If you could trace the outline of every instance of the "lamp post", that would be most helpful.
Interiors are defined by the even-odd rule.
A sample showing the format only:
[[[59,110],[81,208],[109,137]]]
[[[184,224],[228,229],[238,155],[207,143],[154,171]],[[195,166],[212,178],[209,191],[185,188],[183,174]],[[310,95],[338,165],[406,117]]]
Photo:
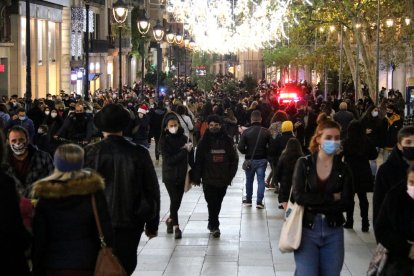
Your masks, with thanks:
[[[355,93],[355,102],[356,102],[358,98],[359,86],[359,76],[360,68],[359,63],[360,47],[358,42],[358,38],[355,39],[357,45],[356,52],[356,74]],[[358,23],[355,24],[356,31],[356,35],[359,36],[359,29],[361,28],[361,24],[359,22],[359,17],[358,19]]]
[[[141,59],[141,93],[144,93],[144,85],[145,73],[144,75],[145,67],[145,57],[144,59],[145,54],[145,50],[144,46],[145,42],[144,39],[150,28],[150,24],[149,20],[146,15],[146,11],[144,10],[143,9],[137,22],[138,31],[141,33],[142,38],[141,51],[142,54]]]
[[[179,87],[180,81],[180,61],[181,63],[180,51],[178,51],[178,55],[177,70],[177,87]],[[175,42],[178,46],[179,45],[183,42],[183,36],[180,32],[180,30],[178,30],[175,37]]]
[[[164,29],[159,20],[158,19],[156,24],[153,28],[153,35],[155,39],[157,42],[157,63],[156,82],[156,93],[155,98],[156,102],[158,102],[159,94],[159,73],[161,66],[161,60],[162,56],[161,54],[160,43],[164,36]]]
[[[173,33],[172,28],[171,26],[168,32],[167,31],[166,38],[167,42],[169,45],[169,67],[171,71],[172,61],[172,45],[174,44],[175,40],[175,36],[176,36],[174,32]]]
[[[342,95],[343,77],[343,51],[344,53],[343,44],[343,35],[344,29],[342,25],[341,26],[340,43],[340,60],[339,77],[339,86],[338,90],[339,96],[340,98]]]
[[[26,93],[25,97],[26,105],[26,111],[29,111],[31,107],[32,96],[31,87],[31,50],[30,39],[31,35],[30,28],[30,0],[26,0],[26,42],[25,40],[26,46]]]
[[[113,9],[113,15],[115,20],[119,25],[119,54],[118,52],[119,58],[119,92],[118,96],[121,97],[122,93],[122,33],[121,35],[122,29],[122,25],[125,21],[128,15],[128,9],[125,3],[121,0],[117,0],[117,2],[113,4],[112,11]]]
[[[89,102],[89,91],[90,87],[89,76],[89,8],[90,10],[89,0],[85,0],[86,16],[86,25],[84,37],[84,42],[85,62],[84,68],[85,70],[83,86],[84,85],[83,91],[84,89],[84,99]]]
[[[186,57],[187,51],[187,47],[188,47],[190,42],[190,38],[188,34],[185,34],[184,37],[184,60],[185,74],[185,78],[184,83],[186,88],[187,80],[187,61]]]

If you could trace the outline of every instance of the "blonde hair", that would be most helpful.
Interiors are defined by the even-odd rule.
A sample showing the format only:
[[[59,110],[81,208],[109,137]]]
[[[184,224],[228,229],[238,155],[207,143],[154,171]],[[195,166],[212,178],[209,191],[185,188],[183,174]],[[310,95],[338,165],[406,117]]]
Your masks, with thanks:
[[[81,147],[75,144],[65,144],[58,147],[55,153],[55,157],[56,155],[61,159],[67,161],[71,163],[81,162],[84,158],[84,149]]]

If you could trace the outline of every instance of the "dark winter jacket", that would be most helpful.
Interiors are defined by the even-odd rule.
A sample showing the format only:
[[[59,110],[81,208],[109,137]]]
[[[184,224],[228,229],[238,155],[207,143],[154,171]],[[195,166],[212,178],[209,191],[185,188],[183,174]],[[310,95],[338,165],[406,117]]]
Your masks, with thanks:
[[[294,156],[290,156],[282,154],[278,160],[276,168],[274,174],[275,179],[275,183],[280,183],[280,188],[278,197],[279,203],[286,202],[288,201],[292,185],[292,181],[295,165],[297,161],[301,156],[300,155]]]
[[[411,264],[411,269],[414,269],[414,261],[408,259],[408,257],[411,245],[406,241],[414,241],[414,200],[407,193],[407,183],[404,181],[390,190],[384,200],[375,225],[375,233],[377,241],[389,250],[389,262],[392,263],[393,261],[406,260]]]
[[[347,130],[350,123],[354,118],[354,115],[350,112],[345,110],[341,110],[334,114],[333,119],[340,124],[341,128],[341,132],[340,134],[341,140],[345,139],[347,136]]]
[[[208,129],[199,143],[197,148],[195,166],[193,170],[194,172],[194,178],[192,180],[197,183],[201,182],[206,185],[221,187],[230,185],[237,171],[238,165],[238,155],[233,142],[232,138],[228,137],[225,132],[221,129],[219,133],[213,134]]]
[[[27,112],[27,117],[31,119],[33,121],[35,132],[44,120],[46,115],[45,114],[40,107],[36,106],[35,106]]]
[[[292,132],[284,132],[276,137],[275,139],[270,139],[268,154],[271,159],[275,161],[276,165],[278,161],[289,140],[289,139],[294,138],[294,136]]]
[[[23,120],[21,120],[18,118],[14,120],[10,120],[7,127],[7,130],[15,126],[20,126],[26,129],[29,135],[30,140],[31,142],[35,134],[35,129],[33,121],[26,116],[27,117]]]
[[[89,140],[92,136],[94,132],[93,123],[93,119],[88,114],[84,113],[71,113],[65,120],[62,126],[56,134],[58,136],[71,140],[76,141]]]
[[[135,228],[146,223],[146,227],[151,231],[157,231],[159,222],[160,200],[160,191],[157,176],[150,156],[147,150],[130,142],[123,137],[114,135],[111,135],[101,141],[90,145],[85,148],[85,167],[93,168],[102,175],[106,183],[105,194],[108,204],[113,226],[115,228]]]
[[[391,149],[396,145],[398,141],[397,138],[399,130],[402,128],[403,122],[399,115],[395,114],[389,118],[385,117],[388,122],[388,123],[386,131],[385,138],[383,145],[385,149]]]
[[[184,185],[184,183],[186,176],[188,165],[189,163],[191,167],[194,162],[194,153],[192,150],[190,153],[182,147],[187,143],[188,138],[184,134],[184,130],[180,127],[176,134],[172,134],[167,130],[162,134],[160,139],[159,146],[160,151],[163,158],[162,169],[162,179],[165,184]]]
[[[351,169],[353,175],[355,192],[373,192],[374,177],[372,173],[370,165],[369,160],[374,160],[378,157],[378,153],[374,145],[372,145],[370,141],[366,139],[362,139],[359,141],[360,145],[356,146],[349,143],[349,140],[345,139],[343,146],[344,161],[348,164]]]
[[[241,136],[238,146],[238,150],[243,154],[245,154],[246,159],[266,159],[268,154],[268,149],[271,136],[269,131],[261,126],[260,123],[253,123],[252,126],[245,130]],[[255,153],[254,150],[257,139],[258,141]],[[255,156],[252,157],[253,151]],[[258,140],[259,132],[260,132],[260,136]]]
[[[375,180],[373,198],[373,221],[375,225],[383,200],[390,189],[399,183],[407,179],[407,175],[408,163],[404,160],[402,156],[402,152],[395,146],[387,160],[379,167]]]
[[[371,133],[367,134],[368,138],[372,144],[376,147],[383,147],[384,140],[387,127],[387,123],[386,119],[377,117],[372,117],[370,114],[362,118],[361,122],[363,125],[365,130],[367,129],[371,129],[372,131]]]
[[[15,275],[30,275],[28,265],[24,253],[30,244],[30,236],[23,223],[19,207],[19,197],[16,188],[16,184],[13,178],[12,178],[2,170],[0,172],[0,211],[0,243],[1,247],[0,256],[0,264],[2,268],[2,271]]]
[[[294,118],[293,123],[299,122],[302,124],[296,128],[296,137],[300,142],[303,148],[303,149],[307,149],[309,145],[311,139],[314,134],[315,130],[317,126],[316,119],[317,121],[317,115],[313,112],[299,112]]]
[[[167,111],[165,108],[156,107],[155,109],[151,109],[149,114],[150,122],[149,120],[150,130],[150,137],[154,137],[155,139],[159,139],[161,135],[162,129],[162,122],[165,115]]]
[[[295,165],[292,184],[293,188],[292,194],[295,201],[300,205],[304,206],[305,210],[303,221],[305,227],[312,228],[315,215],[319,213],[326,215],[329,226],[336,227],[343,225],[344,221],[343,212],[349,209],[354,203],[353,199],[354,195],[353,186],[352,173],[348,165],[342,162],[338,156],[334,157],[331,173],[326,184],[326,191],[322,193],[317,191],[317,178],[316,163],[317,153],[310,156],[300,158]],[[335,202],[333,193],[341,193],[341,199]]]
[[[30,144],[28,146],[29,155],[28,153],[28,173],[24,179],[17,175],[13,167],[13,162],[14,158],[13,154],[11,150],[9,150],[9,155],[8,159],[10,166],[9,170],[11,175],[15,176],[20,182],[17,186],[19,191],[21,195],[25,197],[29,197],[32,187],[34,182],[49,175],[53,172],[54,168],[53,161],[49,153],[40,150],[36,147]]]
[[[36,206],[33,227],[34,236],[33,255],[34,275],[45,275],[47,270],[86,270],[93,271],[100,246],[99,236],[94,217],[90,195],[95,194],[99,217],[106,242],[111,246],[112,240],[112,231],[108,208],[103,191],[105,185],[103,179],[98,174],[86,171],[81,176],[67,181],[53,180],[41,180],[35,183],[33,189],[34,196],[39,198]]]

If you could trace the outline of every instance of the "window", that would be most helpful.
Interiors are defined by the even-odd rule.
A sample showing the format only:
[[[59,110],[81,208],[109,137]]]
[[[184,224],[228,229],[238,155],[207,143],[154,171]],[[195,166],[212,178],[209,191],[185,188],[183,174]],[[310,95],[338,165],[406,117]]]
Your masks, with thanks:
[[[56,60],[56,23],[52,22],[48,22],[48,58],[49,62],[55,62]]]
[[[38,65],[42,65],[43,63],[43,50],[44,45],[43,41],[44,37],[44,33],[45,21],[41,20],[38,20],[37,29],[37,51]]]

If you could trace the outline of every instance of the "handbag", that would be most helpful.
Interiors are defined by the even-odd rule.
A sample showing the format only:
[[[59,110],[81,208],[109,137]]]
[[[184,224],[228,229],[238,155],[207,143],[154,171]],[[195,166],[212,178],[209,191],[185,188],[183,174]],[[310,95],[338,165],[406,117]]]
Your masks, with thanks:
[[[127,276],[126,272],[120,263],[117,257],[112,254],[112,248],[108,247],[105,241],[99,217],[97,210],[95,197],[93,193],[91,198],[94,216],[96,224],[98,231],[101,248],[99,251],[98,256],[96,262],[94,274],[96,276]]]
[[[251,169],[252,167],[252,161],[257,148],[258,143],[262,129],[261,127],[257,138],[256,141],[254,149],[250,159],[245,159],[242,165],[242,169],[246,171]]]
[[[288,253],[293,251],[299,248],[301,242],[302,230],[302,224],[304,212],[304,207],[292,202],[292,192],[293,188],[292,186],[290,193],[287,209],[285,213],[285,220],[282,227],[279,242],[279,250],[283,253]]]
[[[377,247],[371,260],[369,264],[368,270],[367,273],[368,276],[380,276],[383,271],[388,259],[388,250],[380,243],[378,243]]]

